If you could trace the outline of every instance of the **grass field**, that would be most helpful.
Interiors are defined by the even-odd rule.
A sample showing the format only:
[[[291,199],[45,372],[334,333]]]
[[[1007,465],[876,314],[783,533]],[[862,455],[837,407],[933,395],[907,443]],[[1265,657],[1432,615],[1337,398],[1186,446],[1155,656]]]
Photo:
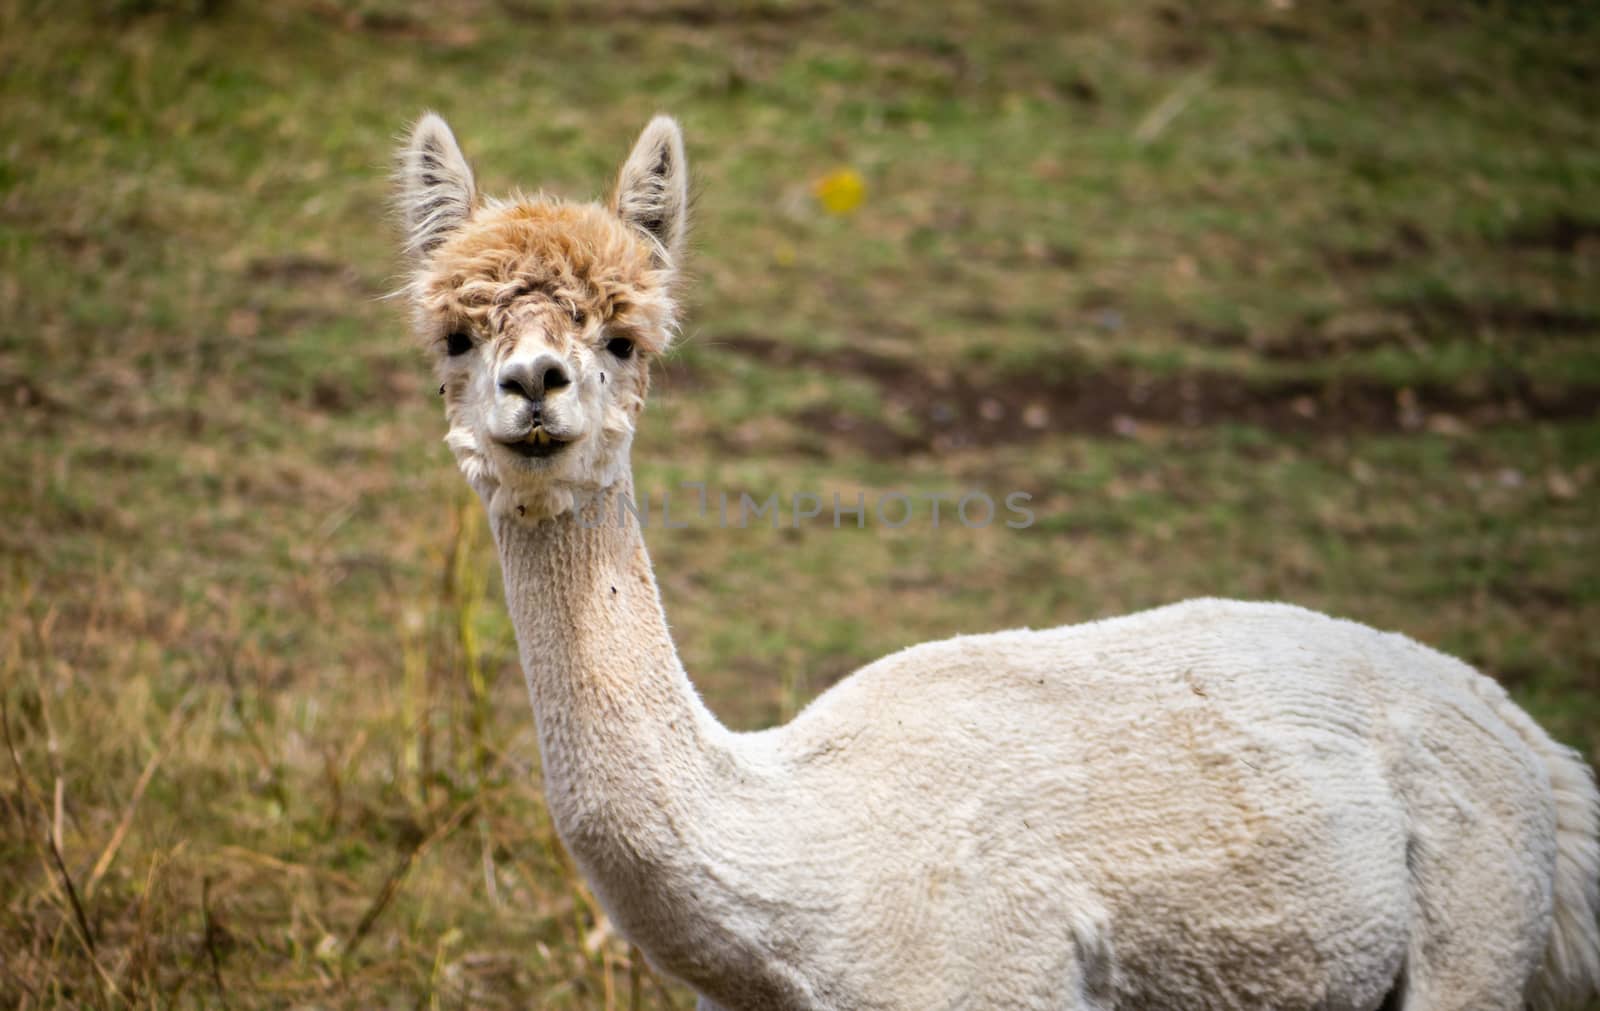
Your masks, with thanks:
[[[899,646],[959,632],[1072,622],[1203,594],[1284,599],[1411,634],[1491,671],[1554,733],[1600,760],[1600,17],[1579,3],[1126,0],[988,5],[812,0],[478,0],[443,11],[419,0],[124,0],[58,5],[0,0],[0,532],[0,1007],[691,1007],[609,931],[547,824],[529,712],[480,510],[451,465],[427,368],[404,330],[385,173],[395,136],[425,106],[448,116],[491,193],[523,185],[581,198],[598,192],[651,112],[681,118],[698,193],[690,319],[681,349],[661,367],[636,453],[639,485],[657,497],[688,480],[732,496],[817,492],[830,510],[797,528],[722,529],[709,517],[647,534],[682,655],[715,712],[740,729],[773,725],[853,667]],[[831,523],[831,495],[961,494],[1030,493],[1031,528]],[[861,205],[830,210],[826,182],[860,177]]]

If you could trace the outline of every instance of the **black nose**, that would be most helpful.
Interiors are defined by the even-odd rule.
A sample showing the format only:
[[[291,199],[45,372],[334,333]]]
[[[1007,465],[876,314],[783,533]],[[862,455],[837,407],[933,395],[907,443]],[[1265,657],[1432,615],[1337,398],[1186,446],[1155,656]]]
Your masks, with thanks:
[[[541,401],[547,394],[570,385],[571,377],[565,364],[553,355],[546,353],[534,357],[510,361],[499,370],[498,385],[503,392],[523,397],[534,402]]]

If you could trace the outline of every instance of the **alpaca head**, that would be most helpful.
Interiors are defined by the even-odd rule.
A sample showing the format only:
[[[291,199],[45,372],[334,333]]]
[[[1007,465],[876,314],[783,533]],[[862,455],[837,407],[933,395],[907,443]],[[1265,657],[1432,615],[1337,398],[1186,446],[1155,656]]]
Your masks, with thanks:
[[[647,392],[649,360],[667,348],[676,324],[672,285],[683,244],[686,210],[686,167],[679,128],[671,118],[658,117],[647,126],[623,165],[609,202],[575,204],[544,197],[482,198],[452,132],[441,118],[429,113],[417,123],[400,153],[398,195],[413,272],[409,287],[416,330],[428,348],[441,383],[449,429],[446,440],[468,480],[498,515],[510,513],[535,521],[557,515],[626,475],[633,432]]]

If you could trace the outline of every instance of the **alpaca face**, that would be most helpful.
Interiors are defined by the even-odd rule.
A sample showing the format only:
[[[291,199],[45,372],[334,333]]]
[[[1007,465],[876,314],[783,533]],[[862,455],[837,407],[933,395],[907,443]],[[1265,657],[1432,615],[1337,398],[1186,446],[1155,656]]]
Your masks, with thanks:
[[[622,170],[610,204],[568,204],[547,198],[479,201],[470,171],[444,121],[430,114],[418,124],[402,153],[400,197],[416,268],[410,287],[416,328],[434,359],[450,428],[446,438],[465,475],[495,511],[535,520],[558,514],[625,475],[633,432],[648,390],[648,360],[666,349],[675,324],[671,288],[682,243],[686,183],[680,135],[674,122],[660,117],[646,129]]]

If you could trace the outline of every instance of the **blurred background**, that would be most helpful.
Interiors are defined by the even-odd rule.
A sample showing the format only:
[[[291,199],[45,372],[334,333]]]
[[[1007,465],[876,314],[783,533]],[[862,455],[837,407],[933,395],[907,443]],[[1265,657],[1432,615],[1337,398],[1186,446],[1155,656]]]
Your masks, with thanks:
[[[1203,594],[1282,599],[1407,633],[1493,672],[1554,734],[1600,758],[1600,7],[1574,3],[1093,0],[997,4],[780,0],[562,0],[0,3],[0,702],[0,1004],[9,1007],[691,1007],[614,936],[556,842],[543,810],[533,729],[480,509],[451,464],[429,372],[406,329],[386,179],[395,137],[426,107],[450,119],[486,189],[597,196],[649,115],[667,110],[684,123],[697,199],[686,339],[660,368],[635,455],[642,489],[699,481],[732,494],[1032,494],[1033,527],[932,525],[723,529],[705,519],[647,534],[683,658],[714,711],[738,729],[774,725],[854,667],[900,646],[953,633],[1074,622]]]

